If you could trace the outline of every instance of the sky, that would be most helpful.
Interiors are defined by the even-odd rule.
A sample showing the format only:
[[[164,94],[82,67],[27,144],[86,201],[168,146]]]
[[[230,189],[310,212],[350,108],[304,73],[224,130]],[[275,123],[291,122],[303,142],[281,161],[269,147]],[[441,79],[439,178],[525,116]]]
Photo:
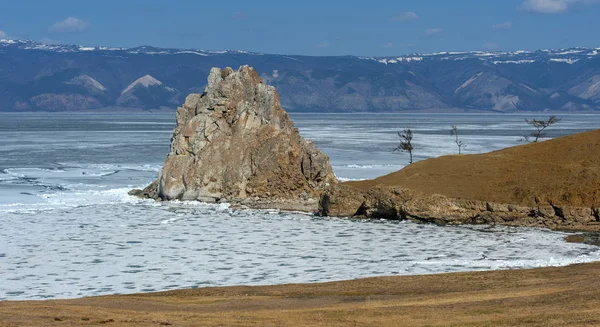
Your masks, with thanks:
[[[243,50],[266,53],[329,56],[335,55],[388,56],[446,51],[491,50],[495,51],[551,49],[574,47],[600,47],[600,0],[368,0],[347,0],[343,1],[323,0],[284,1],[260,0],[249,1],[235,0],[118,0],[3,0],[0,4],[0,38],[29,39],[51,44],[74,44],[91,46],[133,47],[145,45],[173,48],[193,48],[209,50]]]

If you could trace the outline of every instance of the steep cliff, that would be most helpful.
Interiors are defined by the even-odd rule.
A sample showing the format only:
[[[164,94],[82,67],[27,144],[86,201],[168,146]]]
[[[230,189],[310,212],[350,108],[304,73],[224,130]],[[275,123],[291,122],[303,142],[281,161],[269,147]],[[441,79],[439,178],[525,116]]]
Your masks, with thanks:
[[[285,110],[280,106],[278,94],[274,87],[263,84],[255,70],[248,66],[242,66],[237,70],[212,68],[209,74],[207,86],[202,94],[189,94],[183,106],[176,111],[177,124],[171,139],[171,148],[158,179],[139,194],[163,200],[199,200],[207,202],[269,199],[274,200],[304,200],[316,199],[325,186],[336,181],[328,157],[315,148],[312,142],[302,139]]]

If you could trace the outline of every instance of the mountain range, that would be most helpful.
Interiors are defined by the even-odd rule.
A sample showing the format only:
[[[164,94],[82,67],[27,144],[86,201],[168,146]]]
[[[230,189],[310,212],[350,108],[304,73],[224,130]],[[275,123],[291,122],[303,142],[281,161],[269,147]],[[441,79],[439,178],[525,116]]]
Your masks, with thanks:
[[[533,111],[591,112],[600,109],[600,49],[580,48],[550,50],[499,52],[476,51],[415,54],[393,57],[332,56],[326,57],[253,53],[245,51],[212,51],[193,49],[169,49],[146,46],[131,48],[89,47],[73,45],[48,45],[28,40],[13,40],[1,39],[0,44],[0,112],[40,111],[72,111],[176,109],[189,93],[201,93],[206,84],[206,77],[211,67],[238,67],[246,64],[254,67],[265,83],[275,86],[279,92],[282,106],[291,112],[356,112],[445,111],[510,112]]]

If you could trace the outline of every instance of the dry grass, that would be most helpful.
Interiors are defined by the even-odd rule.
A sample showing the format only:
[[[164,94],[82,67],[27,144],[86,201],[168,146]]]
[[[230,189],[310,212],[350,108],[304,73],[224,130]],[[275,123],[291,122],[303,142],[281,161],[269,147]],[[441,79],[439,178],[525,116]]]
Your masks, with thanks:
[[[581,326],[600,325],[600,262],[559,268],[460,273],[418,276],[382,277],[318,284],[295,284],[275,286],[206,288],[122,296],[109,296],[67,300],[0,302],[0,326],[84,326],[95,325],[118,326],[375,326],[490,326],[507,325],[530,326]]]
[[[382,277],[318,284],[294,284],[277,286],[208,288],[123,296],[109,296],[67,300],[0,302],[0,326],[84,326],[95,325],[118,326],[422,326],[581,326],[600,325],[600,262],[559,268],[460,273],[420,276]],[[374,180],[348,183],[360,187],[369,187],[375,184],[400,186],[428,193],[440,193],[451,197],[530,205],[536,201],[533,195],[539,196],[539,200],[574,206],[600,206],[600,130],[478,155],[449,156],[422,161],[399,171]]]
[[[373,180],[345,182],[350,185],[361,188],[366,188],[376,185],[398,186],[430,194],[442,194],[449,197],[525,205],[535,205],[537,195],[538,201],[578,207],[600,207],[600,130],[596,130],[536,143],[532,143],[483,154],[444,156],[415,163],[401,170]]]

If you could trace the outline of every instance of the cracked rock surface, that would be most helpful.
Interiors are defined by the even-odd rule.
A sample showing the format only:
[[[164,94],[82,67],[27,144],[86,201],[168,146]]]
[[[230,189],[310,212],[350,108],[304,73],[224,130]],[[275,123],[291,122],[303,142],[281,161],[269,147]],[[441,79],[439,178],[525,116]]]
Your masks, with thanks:
[[[212,68],[208,77],[208,84],[203,94],[190,94],[176,113],[177,124],[172,136],[170,151],[157,180],[142,191],[132,192],[138,195],[164,200],[198,200],[208,202],[256,199],[263,201],[267,199],[280,201],[289,200],[315,201],[327,184],[337,182],[327,157],[310,142],[302,138],[290,119],[289,115],[280,105],[279,96],[274,87],[263,84],[255,70],[248,66],[242,66],[236,71],[228,67],[224,69]]]

